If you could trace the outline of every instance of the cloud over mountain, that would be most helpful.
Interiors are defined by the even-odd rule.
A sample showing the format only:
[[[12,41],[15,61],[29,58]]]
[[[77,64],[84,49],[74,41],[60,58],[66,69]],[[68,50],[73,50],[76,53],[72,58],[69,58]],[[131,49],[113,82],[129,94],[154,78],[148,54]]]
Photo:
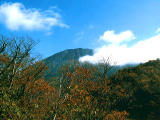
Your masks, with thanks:
[[[96,48],[93,56],[85,56],[80,58],[79,60],[82,62],[89,61],[87,62],[96,63],[101,62],[102,58],[107,59],[109,56],[112,65],[113,64],[116,62],[116,64],[121,65],[123,65],[129,63],[143,63],[148,61],[149,60],[153,60],[159,58],[160,58],[160,52],[159,54],[160,48],[160,33],[158,33],[155,35],[151,37],[144,40],[141,40],[133,45],[129,47],[128,44],[127,44],[130,40],[134,40],[135,38],[134,34],[130,31],[126,31],[122,32],[121,33],[116,35],[113,31],[106,31],[103,36],[100,36],[100,39],[102,39],[107,43],[109,42],[110,44],[104,44],[103,46]],[[128,42],[127,43],[123,43],[124,42]],[[122,43],[122,44],[120,44],[118,43]]]

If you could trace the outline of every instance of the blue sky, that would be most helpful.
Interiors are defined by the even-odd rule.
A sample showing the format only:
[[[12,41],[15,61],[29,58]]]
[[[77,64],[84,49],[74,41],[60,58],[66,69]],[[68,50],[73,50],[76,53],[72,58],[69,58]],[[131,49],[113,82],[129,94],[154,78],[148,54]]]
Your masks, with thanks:
[[[118,53],[125,44],[128,51],[129,48],[140,49],[148,49],[150,48],[134,47],[141,41],[145,41],[149,40],[154,37],[159,40],[160,16],[160,0],[39,0],[0,0],[0,34],[8,35],[23,36],[31,36],[34,40],[39,41],[39,44],[35,47],[35,51],[41,54],[43,58],[52,55],[57,52],[67,49],[78,48],[88,48],[95,49],[95,54],[99,54],[103,57],[104,56],[110,55],[114,57],[115,52],[104,55],[97,53],[106,47],[106,51],[109,48],[117,50],[117,53],[121,55],[123,53]],[[126,61],[122,60],[121,64],[128,62],[144,62],[149,59],[155,59],[156,55],[148,58],[148,55],[145,60],[140,60],[139,61],[133,60],[129,60],[125,57],[122,59],[127,59]],[[17,10],[18,11],[14,16],[13,10]],[[125,53],[121,56],[127,56],[129,53]],[[120,42],[113,42],[114,38]],[[154,45],[159,42],[153,40]],[[116,55],[115,59],[120,56]],[[144,50],[141,54],[145,54]],[[95,59],[93,57],[88,59]],[[130,52],[135,50],[129,50]],[[155,52],[155,50],[151,52]],[[12,8],[14,9],[7,9]]]

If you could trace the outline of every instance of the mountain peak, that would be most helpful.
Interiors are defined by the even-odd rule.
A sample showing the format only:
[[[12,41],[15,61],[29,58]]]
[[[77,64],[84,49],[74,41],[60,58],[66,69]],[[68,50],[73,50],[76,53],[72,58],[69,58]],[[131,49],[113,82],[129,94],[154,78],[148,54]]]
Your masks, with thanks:
[[[43,60],[44,62],[48,67],[48,69],[50,73],[48,75],[47,73],[47,78],[51,77],[49,76],[54,76],[54,75],[58,68],[59,68],[64,64],[70,61],[70,60],[77,61],[78,61],[80,57],[87,55],[93,55],[93,50],[91,49],[77,48],[75,49],[68,49],[57,53]]]

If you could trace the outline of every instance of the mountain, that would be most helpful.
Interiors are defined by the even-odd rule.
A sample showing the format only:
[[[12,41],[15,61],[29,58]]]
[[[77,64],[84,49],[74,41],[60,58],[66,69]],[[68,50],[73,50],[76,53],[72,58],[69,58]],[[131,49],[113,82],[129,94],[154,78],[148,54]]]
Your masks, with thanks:
[[[55,76],[56,73],[58,69],[59,68],[64,64],[71,61],[78,61],[80,57],[87,55],[93,55],[93,51],[92,49],[88,49],[78,48],[76,49],[71,49],[65,50],[61,52],[55,54],[43,60],[45,64],[46,64],[48,68],[48,72],[45,73],[45,77],[48,81],[51,77]]]
[[[44,76],[47,81],[50,81],[52,77],[58,76],[57,75],[58,71],[61,66],[67,63],[73,63],[74,61],[78,61],[80,57],[87,55],[93,55],[93,51],[92,49],[88,49],[78,48],[76,49],[70,49],[59,52],[43,60],[46,65],[48,68],[47,72],[45,74],[45,76]],[[125,68],[137,66],[134,64],[125,64],[127,65],[119,66],[117,65],[112,67],[112,68],[108,74],[109,76],[115,73],[119,70]],[[92,66],[91,63],[90,65]]]

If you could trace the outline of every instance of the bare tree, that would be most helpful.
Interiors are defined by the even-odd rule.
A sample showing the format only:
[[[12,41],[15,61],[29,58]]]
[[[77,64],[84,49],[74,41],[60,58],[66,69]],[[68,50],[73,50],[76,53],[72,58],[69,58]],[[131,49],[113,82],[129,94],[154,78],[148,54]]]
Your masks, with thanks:
[[[0,113],[6,114],[8,115],[9,114],[11,119],[18,119],[16,115],[13,111],[15,110],[11,107],[12,105],[12,101],[16,100],[18,102],[25,93],[26,83],[29,81],[34,81],[39,78],[42,77],[42,74],[45,69],[45,65],[41,62],[36,62],[36,58],[35,57],[31,57],[30,55],[35,44],[35,43],[32,39],[28,38],[19,38],[13,37],[8,38],[3,36],[1,36],[0,41],[0,95],[1,97],[0,102],[1,106],[0,109]],[[8,113],[4,112],[6,111],[10,112]],[[7,104],[4,103],[9,103],[9,105]]]

